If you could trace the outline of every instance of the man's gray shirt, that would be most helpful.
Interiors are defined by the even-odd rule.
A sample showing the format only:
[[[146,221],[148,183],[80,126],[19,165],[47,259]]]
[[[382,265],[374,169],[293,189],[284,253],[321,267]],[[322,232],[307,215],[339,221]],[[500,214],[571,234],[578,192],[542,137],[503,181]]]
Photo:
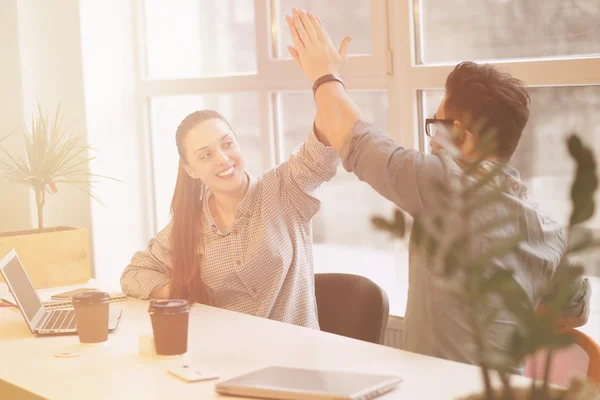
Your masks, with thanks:
[[[441,200],[436,185],[447,180],[451,174],[459,174],[463,171],[451,158],[444,155],[430,155],[398,146],[391,138],[369,123],[360,120],[346,139],[340,153],[345,170],[354,172],[359,179],[366,182],[382,195],[413,216],[427,216],[439,209]],[[537,205],[527,197],[527,189],[515,169],[505,165],[504,171],[498,178],[508,181],[509,189],[504,201],[482,211],[477,217],[483,220],[497,219],[516,212],[519,217],[517,222],[510,222],[492,231],[474,238],[473,251],[483,253],[493,242],[521,232],[525,238],[515,251],[486,265],[486,269],[509,268],[514,269],[514,277],[527,293],[535,307],[540,303],[543,288],[553,276],[562,259],[565,248],[565,241],[562,228],[539,209]],[[443,281],[433,276],[426,263],[428,258],[421,246],[417,246],[412,236],[409,246],[409,287],[403,339],[404,348],[409,351],[472,364],[476,363],[471,329],[467,312]],[[515,323],[511,315],[505,312],[498,315],[487,335],[488,344],[501,349],[506,345]],[[587,279],[582,279],[581,290],[572,301],[566,315],[576,317],[589,314],[589,300],[591,292]]]

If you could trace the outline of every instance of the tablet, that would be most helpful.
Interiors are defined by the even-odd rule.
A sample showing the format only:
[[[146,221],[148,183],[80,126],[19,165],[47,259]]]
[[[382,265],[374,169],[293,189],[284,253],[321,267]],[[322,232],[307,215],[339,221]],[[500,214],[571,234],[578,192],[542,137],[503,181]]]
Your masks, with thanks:
[[[332,399],[339,400],[345,399],[352,400],[372,399],[392,390],[403,380],[397,376],[378,375],[349,372],[291,368],[274,366],[256,371],[218,383],[215,387],[217,392],[224,395],[255,397],[272,399],[293,400],[316,399],[328,400]]]

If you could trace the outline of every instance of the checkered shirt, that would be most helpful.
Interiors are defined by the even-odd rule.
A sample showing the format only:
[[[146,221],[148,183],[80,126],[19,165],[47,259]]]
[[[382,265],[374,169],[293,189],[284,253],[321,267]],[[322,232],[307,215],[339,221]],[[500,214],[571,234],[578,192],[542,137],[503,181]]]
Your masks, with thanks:
[[[217,227],[207,204],[210,192],[203,196],[203,207],[202,230],[204,235],[205,259],[201,268],[202,280],[214,291],[214,300],[217,307],[315,329],[319,328],[314,286],[314,280],[311,218],[320,210],[320,202],[315,192],[323,182],[331,180],[335,175],[340,159],[335,150],[320,143],[313,131],[308,138],[291,156],[289,160],[270,170],[257,179],[251,177],[247,194],[238,206],[232,228],[222,231]],[[124,293],[146,300],[151,292],[164,286],[170,280],[172,221],[151,240],[146,250],[136,252],[121,276],[121,286]]]

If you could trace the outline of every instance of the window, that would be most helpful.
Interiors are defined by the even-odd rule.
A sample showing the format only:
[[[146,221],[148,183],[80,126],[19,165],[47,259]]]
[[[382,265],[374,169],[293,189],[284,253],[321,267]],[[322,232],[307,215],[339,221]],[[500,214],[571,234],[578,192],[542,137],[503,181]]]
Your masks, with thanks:
[[[397,93],[402,105],[395,117],[407,122],[407,130],[401,140],[427,151],[429,143],[423,131],[424,118],[430,117],[435,113],[444,94],[443,90],[446,77],[458,61],[468,60],[491,63],[528,84],[531,98],[531,116],[511,163],[518,169],[529,187],[529,193],[551,217],[562,223],[566,223],[570,206],[568,187],[571,183],[573,163],[566,150],[564,139],[570,132],[575,132],[598,153],[600,137],[598,110],[600,99],[600,30],[600,3],[583,0],[562,1],[478,0],[473,1],[459,0],[450,4],[442,0],[412,0],[414,7],[405,7],[399,2],[389,2],[391,15],[398,15],[400,25],[413,22],[413,33],[393,31],[392,38],[394,54],[394,70],[403,72],[394,76],[395,85],[400,88]],[[581,329],[598,340],[600,333],[598,299],[592,299],[590,321]],[[600,281],[600,266],[597,258],[585,263],[595,291]],[[588,225],[595,229],[600,229],[600,213],[596,213]]]
[[[324,25],[328,27],[328,32],[334,43],[339,44],[344,37],[349,34],[353,35],[352,45],[349,49],[349,54],[371,54],[373,47],[370,18],[371,6],[369,0],[338,0],[325,2],[321,0],[273,0],[276,5],[275,12],[278,27],[276,39],[274,43],[277,57],[290,57],[286,46],[293,45],[287,29],[280,29],[286,27],[285,16],[292,8],[296,8],[309,10],[319,16]]]
[[[359,181],[354,174],[347,173],[341,165],[335,178],[321,187],[322,210],[313,220],[314,244],[328,244],[340,246],[365,247],[385,251],[390,250],[390,242],[387,238],[387,234],[374,230],[370,222],[371,216],[378,213],[389,215],[393,210],[393,205],[364,183]],[[311,120],[315,113],[311,92],[285,92],[278,94],[282,137],[282,153],[285,158],[307,137],[306,124],[298,124],[299,121]],[[387,129],[387,93],[383,91],[351,91],[351,95],[368,117],[372,121],[383,129]]]
[[[146,109],[153,160],[152,165],[155,196],[155,231],[166,222],[176,171],[175,129],[182,118],[197,108],[216,108],[230,121],[240,138],[252,173],[259,174],[281,162],[306,138],[314,117],[314,105],[307,80],[289,57],[286,46],[291,43],[284,18],[293,6],[317,12],[337,44],[346,33],[354,36],[343,75],[349,92],[372,122],[384,129],[401,145],[427,150],[428,144],[422,128],[424,118],[434,114],[441,100],[446,77],[459,60],[487,61],[523,80],[530,88],[532,116],[513,160],[544,209],[560,222],[565,219],[565,181],[573,168],[563,145],[564,135],[574,130],[599,151],[600,136],[598,114],[600,95],[600,3],[584,0],[495,0],[456,1],[451,4],[444,0],[183,0],[169,5],[159,0],[143,0],[141,42],[144,72],[139,83],[142,104],[149,105]],[[322,211],[314,218],[315,270],[357,273],[371,278],[389,293],[391,314],[404,314],[407,282],[406,242],[393,242],[388,235],[371,230],[370,219],[373,214],[389,216],[395,207],[341,167],[337,177],[321,187]],[[591,224],[599,227],[598,212]]]
[[[239,138],[246,158],[249,172],[258,175],[288,158],[291,152],[307,138],[315,116],[315,109],[310,84],[292,61],[285,46],[292,44],[284,17],[293,7],[311,10],[320,16],[337,46],[346,34],[353,34],[349,60],[343,71],[345,82],[367,118],[383,129],[389,129],[389,106],[391,82],[388,78],[388,38],[385,0],[332,0],[327,2],[314,0],[182,0],[172,4],[157,0],[143,0],[141,42],[144,44],[145,72],[140,83],[143,104],[147,105],[146,109],[152,154],[151,171],[154,194],[155,232],[165,226],[170,218],[170,204],[176,180],[178,157],[174,139],[177,126],[186,115],[198,109],[215,109],[229,121]],[[313,221],[315,272],[347,272],[365,275],[383,287],[390,297],[392,313],[403,314],[406,291],[406,252],[392,241],[389,234],[375,231],[370,222],[373,215],[390,216],[395,206],[340,166],[337,177],[320,188],[322,208]]]
[[[405,9],[390,1],[391,12],[413,21],[414,34],[411,38],[396,33],[394,39],[402,38],[412,44],[414,51],[398,46],[400,54],[396,55],[394,69],[402,68],[403,73],[397,76],[397,85],[409,92],[401,98],[415,107],[402,107],[399,112],[401,118],[410,122],[413,130],[404,135],[403,140],[428,151],[430,142],[423,131],[424,118],[433,116],[443,98],[445,78],[458,61],[471,60],[490,63],[522,80],[528,85],[531,98],[531,116],[521,139],[519,147],[511,160],[529,186],[529,193],[551,217],[562,223],[567,221],[570,204],[568,188],[572,179],[573,163],[566,149],[564,140],[569,133],[576,132],[587,144],[600,152],[600,120],[596,111],[600,102],[600,78],[596,72],[600,66],[600,41],[599,37],[600,5],[583,0],[562,1],[552,0],[542,2],[517,0],[457,2],[451,7],[441,0],[415,0],[413,8]],[[600,216],[596,214],[589,224],[595,228],[600,228]]]
[[[457,62],[470,59],[487,60],[544,58],[553,57],[576,57],[600,54],[600,2],[585,0],[494,0],[454,1],[451,6],[444,0],[421,0],[416,19],[418,28],[420,60],[423,63]]]
[[[253,0],[181,0],[170,2],[159,0],[145,0],[145,17],[147,76],[153,79],[168,79],[189,78],[219,75],[246,74],[256,73],[255,24]]]
[[[374,215],[391,216],[397,207],[380,195],[367,184],[361,181],[353,174],[349,173],[340,165],[338,172],[332,181],[324,184],[320,189],[322,204],[321,210],[313,220],[313,232],[315,267],[315,272],[338,272],[351,273],[365,276],[382,286],[388,292],[391,314],[403,315],[405,310],[407,279],[407,262],[406,243],[399,243],[391,240],[389,234],[374,229],[370,220]],[[306,137],[307,133],[304,121],[314,119],[315,109],[311,92],[279,92],[277,98],[281,137],[281,153],[285,159]],[[384,130],[388,130],[388,93],[382,90],[376,91],[362,91],[350,90],[350,95],[364,113],[365,118]]]

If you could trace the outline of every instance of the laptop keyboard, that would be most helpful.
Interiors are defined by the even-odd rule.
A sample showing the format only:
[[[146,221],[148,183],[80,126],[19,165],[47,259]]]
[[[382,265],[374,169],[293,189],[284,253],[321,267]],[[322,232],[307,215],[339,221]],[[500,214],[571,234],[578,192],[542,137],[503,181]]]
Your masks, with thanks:
[[[52,311],[41,328],[41,330],[68,330],[76,328],[76,323],[75,314],[73,309],[66,310],[56,310]]]

